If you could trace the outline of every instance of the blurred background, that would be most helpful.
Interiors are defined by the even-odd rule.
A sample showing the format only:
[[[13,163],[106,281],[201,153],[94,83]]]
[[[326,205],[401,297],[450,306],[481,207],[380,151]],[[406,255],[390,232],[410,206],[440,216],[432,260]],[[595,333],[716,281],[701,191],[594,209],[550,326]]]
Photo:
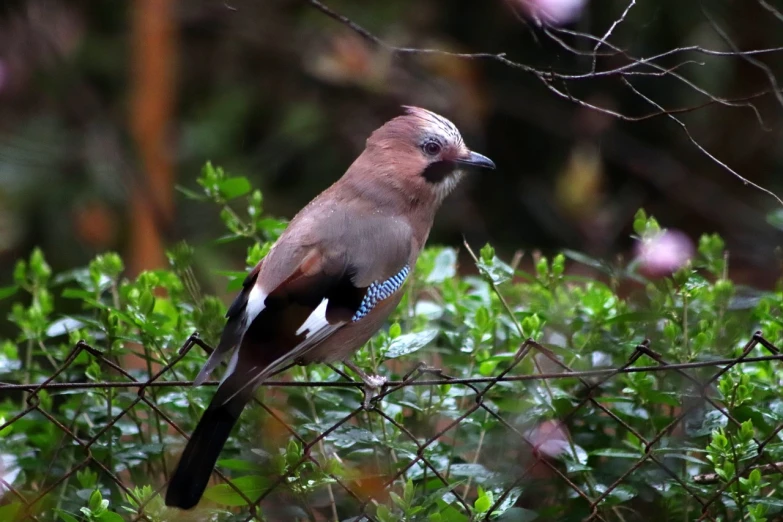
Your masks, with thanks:
[[[780,276],[781,202],[737,177],[783,195],[782,96],[779,85],[783,63],[783,2],[776,0],[685,2],[681,0],[388,0],[375,2],[338,0],[133,0],[4,0],[0,5],[0,287],[10,283],[14,262],[40,245],[55,271],[82,265],[99,251],[120,251],[131,273],[165,264],[164,249],[183,238],[194,245],[201,261],[213,270],[243,268],[244,251],[214,244],[223,227],[210,207],[185,199],[174,187],[190,187],[207,160],[246,177],[263,190],[266,213],[287,218],[344,172],[372,130],[401,112],[400,104],[419,105],[441,113],[457,123],[470,147],[494,159],[497,171],[470,175],[441,211],[431,243],[492,242],[504,257],[518,250],[571,248],[605,259],[631,255],[633,214],[641,205],[686,239],[712,231],[722,234],[731,253],[732,276],[747,284],[768,288]],[[497,55],[466,57],[443,53],[394,52],[390,46]],[[207,270],[205,285],[222,290],[226,280]]]

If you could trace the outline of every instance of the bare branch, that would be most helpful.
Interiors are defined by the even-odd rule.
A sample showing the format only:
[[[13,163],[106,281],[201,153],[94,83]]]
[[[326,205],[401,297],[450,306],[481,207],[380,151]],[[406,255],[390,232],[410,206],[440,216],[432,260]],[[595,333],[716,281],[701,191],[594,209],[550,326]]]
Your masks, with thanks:
[[[737,103],[715,96],[692,82],[683,76],[671,70],[668,75],[677,79],[692,89],[708,98],[714,103],[731,107],[748,107],[753,111],[759,124],[763,129],[768,130],[757,107],[751,103]],[[667,70],[655,63],[650,59],[638,59],[626,53],[622,50],[606,42],[606,45],[622,54],[630,60],[632,65],[644,64],[648,65],[658,71],[663,73]],[[560,29],[560,31],[570,34],[584,37],[593,40],[597,38],[586,33],[581,33],[564,29]],[[675,49],[652,58],[654,59],[673,54],[679,50]],[[660,111],[656,114],[661,115],[670,113],[670,110],[660,107]],[[630,74],[621,72],[620,76],[624,78]],[[581,75],[581,78],[589,78],[591,74]],[[561,41],[552,34],[551,38]],[[565,76],[560,76],[564,79],[572,79]],[[573,52],[579,52],[574,50],[570,49]],[[582,54],[590,54],[588,53],[579,53]]]
[[[740,53],[741,58],[747,62],[763,71],[766,76],[779,103],[783,108],[783,95],[774,74],[768,66],[752,56]],[[702,4],[700,4],[701,10],[703,14],[717,34],[719,35],[724,42],[736,52],[738,52],[736,44],[731,40],[727,34],[714,20],[709,14]]]
[[[387,43],[348,18],[336,12],[317,0],[307,0],[307,2],[331,18],[347,26],[357,34],[366,40],[394,54],[435,54],[465,59],[503,59],[506,53],[456,53],[443,50],[415,48],[398,47]],[[517,64],[521,67],[525,67],[532,72],[536,70],[520,64]]]
[[[690,112],[715,104],[735,108],[748,108],[753,112],[761,128],[769,131],[758,108],[752,101],[772,93],[783,107],[783,93],[774,74],[770,68],[754,57],[758,55],[783,51],[783,47],[748,50],[740,50],[705,12],[705,16],[731,49],[727,51],[715,50],[693,45],[668,50],[652,56],[639,58],[609,41],[614,30],[625,21],[630,11],[636,4],[636,0],[630,0],[622,14],[611,25],[603,36],[599,37],[586,33],[563,28],[556,28],[541,24],[543,33],[572,55],[591,57],[591,66],[587,72],[579,73],[541,69],[509,59],[505,53],[457,53],[444,50],[394,46],[386,42],[347,17],[334,11],[319,0],[306,0],[310,5],[347,27],[369,42],[393,54],[400,55],[436,54],[464,59],[488,59],[533,75],[552,93],[579,106],[603,113],[624,121],[641,121],[664,115],[674,120],[684,131],[688,140],[701,152],[722,168],[744,183],[774,198],[782,206],[783,200],[773,192],[749,180],[735,171],[703,147],[692,135],[684,123],[674,115]],[[711,56],[740,58],[761,69],[766,74],[770,88],[759,92],[732,98],[716,96],[686,77],[678,71],[689,65],[703,66],[703,63],[692,60],[684,60],[672,66],[664,66],[658,63],[662,59],[690,52]],[[588,102],[570,93],[566,82],[599,78],[617,77],[633,92],[655,109],[652,113],[634,116]],[[630,83],[629,78],[641,76],[650,77],[671,77],[708,99],[707,102],[687,107],[667,108],[641,93]],[[624,57],[629,63],[604,70],[598,70],[598,56]],[[556,33],[565,34],[592,42],[592,51],[584,51],[568,44]],[[507,5],[518,19],[524,20],[511,3],[506,0]],[[758,0],[762,6],[777,15],[781,14],[762,0]],[[601,46],[609,49],[610,53],[600,53]]]
[[[772,13],[774,17],[783,22],[783,14],[772,6],[768,4],[765,0],[758,0],[759,4],[765,9]]]
[[[683,130],[690,142],[694,145],[705,155],[742,182],[743,184],[748,185],[772,197],[783,206],[783,199],[770,190],[755,183],[749,180],[738,173],[707,150],[694,138],[685,124],[673,114],[669,113],[666,115],[677,123]],[[655,107],[663,110],[659,104],[648,97],[635,88],[625,77],[621,80],[631,89],[642,98]]]
[[[631,0],[627,7],[618,19],[614,21],[602,38],[594,45],[593,52],[592,71],[595,72],[596,68],[597,56],[597,52],[600,47],[611,35],[614,30],[619,24],[623,22],[631,9],[636,3],[636,0]]]

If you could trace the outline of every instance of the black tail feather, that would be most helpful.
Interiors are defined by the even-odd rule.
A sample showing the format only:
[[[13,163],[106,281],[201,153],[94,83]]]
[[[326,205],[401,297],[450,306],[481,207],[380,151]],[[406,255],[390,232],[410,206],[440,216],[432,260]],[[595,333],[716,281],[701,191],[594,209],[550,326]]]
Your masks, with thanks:
[[[204,413],[196,427],[181,457],[177,467],[171,479],[166,493],[165,502],[167,506],[189,509],[197,505],[207,485],[219,455],[249,398],[247,393],[241,393],[231,398],[227,403],[216,406],[220,402],[217,396]]]

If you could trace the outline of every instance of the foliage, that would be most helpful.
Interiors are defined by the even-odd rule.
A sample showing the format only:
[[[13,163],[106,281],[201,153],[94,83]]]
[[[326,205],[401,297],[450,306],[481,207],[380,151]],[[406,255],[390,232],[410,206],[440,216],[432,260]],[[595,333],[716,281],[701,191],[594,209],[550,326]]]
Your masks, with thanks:
[[[263,386],[258,396],[265,407],[247,408],[217,467],[231,479],[210,486],[200,507],[203,520],[244,520],[249,500],[264,496],[259,516],[271,520],[360,519],[363,512],[379,521],[582,520],[594,511],[606,520],[643,520],[654,511],[660,520],[696,520],[704,510],[717,520],[766,521],[783,510],[781,482],[752,467],[783,460],[780,365],[760,343],[744,350],[755,329],[774,345],[783,343],[783,291],[762,293],[735,286],[727,277],[727,257],[720,237],[703,236],[695,259],[670,277],[646,280],[635,263],[608,264],[574,252],[533,259],[530,273],[501,261],[487,244],[474,257],[477,270],[457,266],[457,252],[450,248],[429,247],[422,255],[391,323],[356,354],[355,360],[366,372],[432,382],[387,389],[364,410],[362,389],[333,385],[344,378],[326,366],[295,367],[282,380],[317,383],[306,387]],[[208,342],[216,341],[223,323],[224,299],[203,294],[189,265],[195,249],[182,243],[169,252],[171,268],[125,277],[122,259],[112,252],[96,257],[87,267],[53,275],[40,250],[16,264],[13,287],[0,289],[0,297],[15,300],[10,317],[19,335],[0,344],[0,379],[15,385],[0,404],[0,471],[14,491],[3,496],[0,519],[9,521],[34,512],[43,520],[107,522],[140,515],[153,522],[177,518],[157,493],[183,444],[183,434],[191,430],[213,394],[212,386],[119,386],[129,382],[193,380],[207,356],[198,346],[180,355],[177,350],[195,330]],[[198,181],[202,191],[182,190],[188,197],[216,205],[227,232],[218,242],[246,242],[248,267],[263,257],[286,224],[263,215],[262,195],[247,182],[207,163]],[[633,224],[639,241],[662,232],[657,222],[640,211]],[[534,375],[624,367],[645,371],[591,373],[543,380]],[[708,362],[741,356],[759,359],[733,366],[703,387],[720,370]],[[62,302],[76,300],[82,312],[63,316],[56,311]],[[679,371],[655,371],[660,364],[702,363]],[[589,264],[596,277],[569,275],[576,264]],[[33,389],[51,378],[54,383],[84,383],[88,386]],[[223,272],[234,291],[245,272]],[[716,474],[714,482],[696,480],[703,474]],[[447,380],[485,378],[468,383]]]

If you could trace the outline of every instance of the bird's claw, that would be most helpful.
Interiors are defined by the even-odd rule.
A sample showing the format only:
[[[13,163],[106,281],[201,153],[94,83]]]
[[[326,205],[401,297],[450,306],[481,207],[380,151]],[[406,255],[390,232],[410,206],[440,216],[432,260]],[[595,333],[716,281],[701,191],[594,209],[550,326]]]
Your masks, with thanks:
[[[365,375],[363,381],[367,388],[372,389],[376,389],[380,388],[387,382],[387,378],[382,375]]]
[[[385,376],[377,375],[365,375],[362,379],[364,383],[362,390],[363,394],[363,398],[362,405],[365,410],[370,410],[370,403],[374,396],[374,391],[379,389],[387,382],[387,378]]]
[[[364,396],[363,403],[362,402],[364,409],[368,410],[373,396],[373,391],[381,388],[387,383],[387,377],[380,375],[369,375],[364,372],[357,366],[349,360],[345,360],[344,364],[355,373],[359,376],[363,383],[362,391]]]

